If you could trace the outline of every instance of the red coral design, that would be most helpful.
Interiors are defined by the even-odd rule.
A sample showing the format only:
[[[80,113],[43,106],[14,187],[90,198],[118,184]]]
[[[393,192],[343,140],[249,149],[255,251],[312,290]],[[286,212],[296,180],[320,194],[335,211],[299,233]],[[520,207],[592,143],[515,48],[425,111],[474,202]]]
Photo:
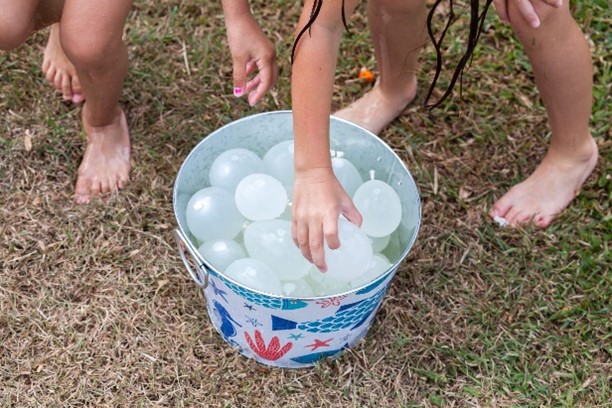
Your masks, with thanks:
[[[293,343],[289,342],[281,348],[279,339],[277,336],[273,336],[268,346],[266,348],[265,342],[261,334],[258,330],[254,330],[255,344],[247,331],[244,332],[245,338],[252,350],[259,356],[264,359],[273,361],[278,359],[287,353],[292,347]]]
[[[340,304],[343,299],[347,297],[347,295],[343,295],[341,296],[333,297],[318,301],[315,303],[321,305],[321,308],[325,308],[331,306],[340,306]]]

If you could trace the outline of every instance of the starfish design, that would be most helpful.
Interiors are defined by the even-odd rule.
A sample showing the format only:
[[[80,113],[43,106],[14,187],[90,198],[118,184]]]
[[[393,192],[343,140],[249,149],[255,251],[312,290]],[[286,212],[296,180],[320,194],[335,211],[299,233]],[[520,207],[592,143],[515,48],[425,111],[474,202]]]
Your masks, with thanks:
[[[296,341],[302,338],[303,336],[303,334],[301,333],[297,334],[291,334],[288,338]]]
[[[247,322],[253,325],[253,327],[264,326],[261,323],[260,324],[256,318],[248,317],[247,320]]]
[[[220,297],[227,303],[229,303],[225,297],[225,296],[227,293],[227,292],[222,290],[217,287],[214,281],[215,280],[210,279],[210,284],[212,287],[215,295]]]
[[[250,311],[254,311],[255,309],[252,305],[245,302],[244,304],[244,308],[246,308],[250,310]]]
[[[333,338],[332,338],[323,341],[316,338],[313,344],[306,345],[305,347],[311,347],[311,351],[313,351],[320,347],[330,347],[329,342],[333,340]]]

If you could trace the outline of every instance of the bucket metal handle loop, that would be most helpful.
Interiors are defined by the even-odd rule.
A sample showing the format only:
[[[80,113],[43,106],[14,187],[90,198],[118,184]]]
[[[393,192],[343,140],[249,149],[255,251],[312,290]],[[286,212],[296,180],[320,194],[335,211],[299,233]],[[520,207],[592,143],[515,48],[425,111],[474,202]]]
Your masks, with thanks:
[[[189,274],[198,286],[203,289],[208,286],[209,278],[208,270],[204,264],[198,262],[198,258],[193,247],[182,232],[178,228],[175,231],[175,237],[181,258]],[[191,266],[186,255],[185,251],[186,249],[195,260],[196,266],[195,271]]]

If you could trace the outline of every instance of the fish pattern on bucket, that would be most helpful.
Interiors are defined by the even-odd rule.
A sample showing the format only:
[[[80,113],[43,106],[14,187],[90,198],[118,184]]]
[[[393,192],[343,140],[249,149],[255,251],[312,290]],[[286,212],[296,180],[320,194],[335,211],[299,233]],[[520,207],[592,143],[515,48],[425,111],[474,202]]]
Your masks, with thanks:
[[[255,292],[236,284],[214,271],[209,271],[209,284],[204,290],[210,318],[215,328],[227,342],[244,355],[267,365],[292,368],[313,366],[322,359],[335,358],[366,335],[385,294],[395,269],[369,285],[353,293],[312,299],[291,299],[276,297]]]

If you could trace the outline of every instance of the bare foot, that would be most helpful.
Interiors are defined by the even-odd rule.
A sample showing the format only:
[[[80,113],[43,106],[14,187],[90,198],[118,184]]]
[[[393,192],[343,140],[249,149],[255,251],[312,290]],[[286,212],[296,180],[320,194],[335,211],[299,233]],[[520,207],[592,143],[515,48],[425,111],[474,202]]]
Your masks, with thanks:
[[[527,179],[513,187],[500,199],[496,202],[488,215],[499,223],[503,219],[511,226],[526,224],[532,222],[540,228],[547,228],[569,204],[579,192],[583,184],[594,169],[598,159],[598,147],[592,138],[590,144],[581,154],[577,154],[570,158],[556,152],[551,149],[537,168]]]
[[[77,104],[83,102],[84,98],[82,89],[75,69],[73,65],[66,56],[61,46],[60,39],[60,23],[56,23],[51,26],[49,38],[44,52],[42,70],[48,82],[59,92],[63,94],[63,99]]]
[[[377,81],[373,88],[359,99],[348,106],[334,113],[333,115],[359,125],[364,128],[375,134],[379,134],[385,127],[398,117],[408,104],[412,102],[416,96],[417,84],[416,76],[414,76],[408,88],[403,91],[394,92],[393,94],[385,93]]]
[[[96,127],[88,125],[85,112],[87,106],[86,102],[83,111],[83,120],[85,131],[87,135],[87,146],[79,169],[75,192],[75,202],[82,204],[87,203],[94,197],[115,192],[125,187],[129,179],[129,173],[131,168],[130,157],[130,144],[129,133],[126,118],[122,109],[117,107],[112,123],[106,126]]]

